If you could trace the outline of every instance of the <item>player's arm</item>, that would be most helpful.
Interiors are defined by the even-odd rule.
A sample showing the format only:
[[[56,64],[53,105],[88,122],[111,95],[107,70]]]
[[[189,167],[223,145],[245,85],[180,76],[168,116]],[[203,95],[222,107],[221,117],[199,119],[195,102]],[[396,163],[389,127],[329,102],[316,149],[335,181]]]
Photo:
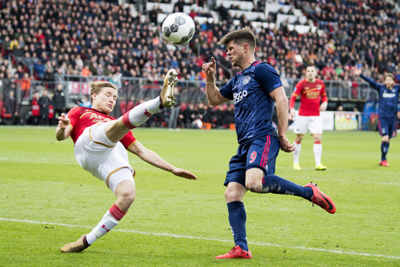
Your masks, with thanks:
[[[170,172],[177,176],[178,176],[189,179],[198,179],[195,175],[188,171],[174,166],[159,156],[158,154],[151,150],[147,148],[137,140],[132,144],[132,145],[127,148],[127,150],[135,154],[140,158],[146,162],[154,166],[159,168]]]
[[[325,88],[325,84],[323,84],[323,86],[321,90],[321,98],[322,104],[320,106],[320,111],[326,111],[327,109],[328,103],[328,99]]]
[[[292,120],[294,119],[295,115],[295,104],[298,94],[297,96],[296,92],[293,92],[290,98],[289,105],[289,119]]]
[[[70,135],[71,134],[72,126],[69,119],[65,114],[66,113],[62,113],[58,118],[58,125],[56,129],[56,138],[59,142],[60,141],[67,139]]]
[[[203,64],[202,69],[206,74],[206,94],[210,105],[215,106],[224,103],[228,101],[228,99],[223,96],[220,92],[219,88],[217,87],[215,83],[216,61],[214,57],[211,57],[211,62],[210,62]]]
[[[355,67],[353,71],[354,74],[359,76],[364,80],[369,83],[372,87],[378,90],[379,90],[378,87],[378,83],[372,79],[362,74],[362,68]]]
[[[296,84],[295,90],[292,94],[290,98],[289,105],[289,119],[292,120],[294,119],[296,113],[295,108],[295,103],[298,95],[300,95],[302,86],[302,83],[300,82]]]
[[[294,151],[294,145],[290,144],[288,139],[286,135],[286,133],[288,125],[288,100],[284,89],[282,85],[269,93],[271,97],[275,102],[276,106],[278,121],[278,136],[280,144],[282,150],[286,152],[290,152]]]

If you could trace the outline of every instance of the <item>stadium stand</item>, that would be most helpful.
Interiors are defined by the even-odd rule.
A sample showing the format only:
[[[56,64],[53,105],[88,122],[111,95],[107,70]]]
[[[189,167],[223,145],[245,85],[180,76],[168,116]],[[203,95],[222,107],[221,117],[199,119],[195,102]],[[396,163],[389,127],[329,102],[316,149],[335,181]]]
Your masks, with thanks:
[[[386,70],[396,74],[400,72],[399,24],[398,6],[388,1],[367,0],[307,1],[288,0],[284,1],[214,1],[174,0],[148,2],[142,1],[85,1],[44,0],[40,1],[19,0],[1,2],[0,25],[1,41],[0,72],[1,87],[0,94],[4,96],[15,87],[18,103],[23,105],[29,102],[34,92],[47,88],[52,92],[57,84],[63,84],[69,108],[78,102],[87,91],[87,81],[105,79],[115,82],[121,89],[121,96],[126,105],[116,112],[124,111],[129,100],[136,103],[155,94],[166,69],[172,67],[179,69],[181,79],[186,81],[180,84],[183,101],[194,104],[205,103],[201,66],[213,54],[219,61],[217,79],[224,83],[234,74],[230,69],[223,48],[216,45],[216,41],[226,33],[238,27],[248,26],[253,28],[259,40],[257,54],[259,60],[268,62],[278,70],[284,82],[287,94],[291,93],[296,82],[302,77],[304,66],[314,64],[320,69],[319,76],[326,82],[328,95],[331,100],[361,102],[377,98],[377,93],[367,85],[351,75],[350,68],[359,63],[363,64],[365,74],[376,79]],[[160,26],[167,13],[181,11],[190,14],[196,22],[196,33],[189,45],[179,49],[164,42],[161,37]]]

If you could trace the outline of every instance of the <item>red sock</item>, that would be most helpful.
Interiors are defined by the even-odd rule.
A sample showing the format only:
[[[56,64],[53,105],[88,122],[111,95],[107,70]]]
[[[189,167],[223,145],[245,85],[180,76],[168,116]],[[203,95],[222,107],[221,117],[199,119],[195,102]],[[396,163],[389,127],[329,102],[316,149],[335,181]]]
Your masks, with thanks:
[[[110,214],[116,219],[118,220],[118,221],[122,219],[126,213],[127,212],[123,212],[115,203],[109,210]]]

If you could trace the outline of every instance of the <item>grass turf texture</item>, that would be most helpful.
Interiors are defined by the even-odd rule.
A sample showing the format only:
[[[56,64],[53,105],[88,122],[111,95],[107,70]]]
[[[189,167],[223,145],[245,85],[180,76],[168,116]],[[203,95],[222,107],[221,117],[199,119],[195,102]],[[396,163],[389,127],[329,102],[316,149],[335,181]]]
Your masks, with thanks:
[[[281,151],[277,163],[277,175],[302,185],[312,181],[318,184],[323,191],[333,198],[337,207],[337,213],[332,215],[307,201],[296,197],[270,194],[262,195],[249,192],[244,199],[247,215],[247,233],[253,260],[215,260],[216,255],[226,253],[233,245],[223,193],[225,189],[223,183],[229,160],[237,148],[235,133],[231,131],[203,131],[185,130],[176,132],[158,129],[135,129],[134,134],[143,144],[177,166],[193,171],[198,177],[198,181],[191,181],[176,177],[143,162],[134,155],[130,155],[131,162],[137,172],[136,178],[137,196],[132,208],[116,228],[82,253],[72,254],[60,254],[59,249],[64,243],[73,241],[94,227],[114,201],[111,191],[99,180],[80,168],[74,159],[72,141],[56,142],[53,128],[0,127],[0,266],[76,266],[80,265],[99,266],[228,266],[236,265],[251,266],[400,266],[400,145],[397,139],[392,140],[388,156],[389,168],[379,167],[380,151],[380,138],[376,132],[325,132],[323,143],[323,162],[329,169],[324,172],[315,172],[311,136],[304,137],[300,159],[303,171],[293,171],[292,166],[292,155]],[[289,133],[289,138],[293,141],[294,135]]]

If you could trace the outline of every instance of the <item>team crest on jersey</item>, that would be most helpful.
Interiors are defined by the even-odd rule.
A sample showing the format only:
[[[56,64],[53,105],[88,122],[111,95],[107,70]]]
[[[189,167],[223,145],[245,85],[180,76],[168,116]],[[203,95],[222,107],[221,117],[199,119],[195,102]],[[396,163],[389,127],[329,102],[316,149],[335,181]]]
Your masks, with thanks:
[[[322,85],[317,85],[317,89],[320,90],[322,87]]]
[[[242,82],[243,86],[244,85],[248,84],[251,78],[249,77],[251,76],[245,76]]]

